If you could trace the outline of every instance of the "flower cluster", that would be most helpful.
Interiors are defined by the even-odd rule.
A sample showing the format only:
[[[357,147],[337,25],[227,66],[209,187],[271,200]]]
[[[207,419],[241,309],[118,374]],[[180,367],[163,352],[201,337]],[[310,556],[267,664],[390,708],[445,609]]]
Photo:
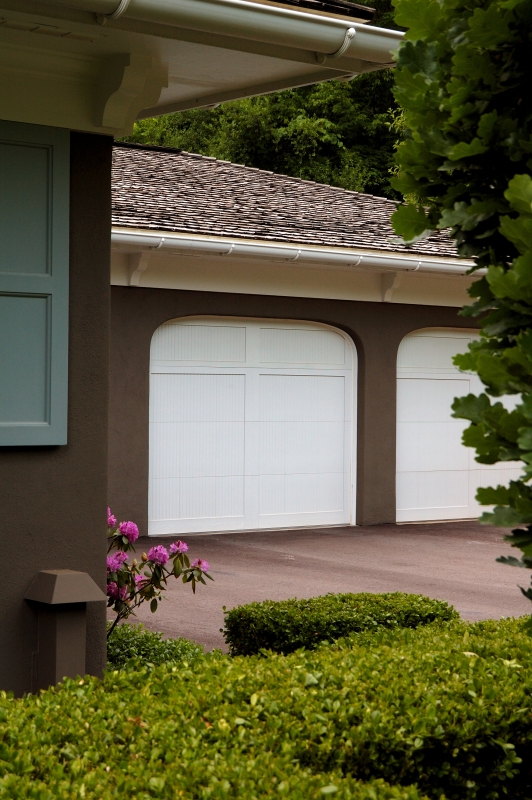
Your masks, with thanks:
[[[156,564],[163,566],[168,562],[169,558],[169,554],[165,547],[161,545],[157,545],[150,549],[147,555],[147,561]]]
[[[121,567],[128,559],[128,555],[123,551],[119,551],[107,557],[107,569],[108,573],[117,572]]]
[[[194,593],[197,583],[206,584],[205,578],[213,579],[208,573],[210,567],[205,559],[197,558],[190,562],[187,555],[188,545],[180,540],[173,542],[168,549],[162,545],[156,545],[150,548],[148,553],[142,553],[140,562],[135,558],[129,563],[128,552],[136,550],[134,544],[140,536],[137,525],[131,521],[124,521],[119,523],[109,507],[107,511],[108,529],[107,581],[108,606],[117,614],[108,632],[108,637],[120,621],[128,618],[144,601],[150,601],[151,612],[157,611],[158,603],[170,577],[181,578],[184,583],[190,583]]]
[[[134,522],[130,521],[125,521],[120,523],[118,527],[119,532],[125,537],[126,537],[131,544],[137,539],[139,535],[139,531],[137,526]]]
[[[188,552],[188,545],[182,541],[178,540],[170,545],[170,554],[182,554]]]
[[[117,524],[117,521],[115,516],[111,513],[111,510],[108,506],[107,510],[107,514],[108,522],[107,520],[108,528],[115,528]]]

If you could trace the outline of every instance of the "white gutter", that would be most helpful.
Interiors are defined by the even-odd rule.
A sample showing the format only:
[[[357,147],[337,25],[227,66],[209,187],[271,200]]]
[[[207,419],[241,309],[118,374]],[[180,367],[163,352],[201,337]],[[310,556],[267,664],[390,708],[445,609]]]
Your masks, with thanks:
[[[338,18],[265,4],[251,0],[53,0],[54,4],[79,9],[95,13],[102,24],[123,18],[180,27],[313,51],[325,58],[350,57],[380,64],[388,64],[392,62],[391,52],[397,48],[403,36],[402,32],[369,26],[363,23],[350,22],[348,18]]]
[[[270,244],[255,240],[241,241],[228,238],[219,238],[160,233],[154,234],[134,232],[115,228],[112,230],[111,243],[112,248],[132,253],[162,251],[168,251],[178,254],[243,257],[292,263],[297,261],[321,266],[351,269],[355,268],[373,271],[417,272],[439,274],[465,275],[473,265],[473,261],[455,258],[423,257],[416,255],[401,255],[343,248],[330,249],[304,245],[282,244]]]

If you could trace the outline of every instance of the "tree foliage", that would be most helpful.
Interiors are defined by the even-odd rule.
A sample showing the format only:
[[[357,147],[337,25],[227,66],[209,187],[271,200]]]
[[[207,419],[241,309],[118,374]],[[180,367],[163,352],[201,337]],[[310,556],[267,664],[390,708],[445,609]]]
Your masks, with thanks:
[[[400,197],[389,184],[397,132],[391,125],[396,104],[393,95],[393,70],[382,70],[361,75],[349,82],[335,80],[320,84],[227,103],[213,109],[197,109],[141,121],[135,124],[133,133],[126,141],[173,147],[279,173],[378,195]],[[395,27],[390,0],[377,0],[375,24],[386,27]]]
[[[476,498],[483,504],[497,506],[493,512],[484,514],[481,520],[498,525],[527,524],[529,531],[517,530],[509,540],[523,551],[525,559],[505,559],[509,563],[532,566],[532,270],[532,96],[529,89],[532,76],[532,1],[524,0],[397,0],[397,21],[409,28],[398,56],[396,99],[404,108],[406,135],[396,154],[399,173],[392,181],[396,189],[419,200],[400,207],[393,216],[395,230],[411,242],[424,236],[428,230],[450,228],[461,256],[475,258],[475,270],[482,269],[486,273],[470,287],[473,303],[461,313],[481,316],[481,339],[470,346],[469,353],[455,357],[457,367],[478,373],[487,390],[479,396],[469,395],[454,401],[454,416],[471,421],[464,435],[464,444],[475,448],[479,463],[520,460],[524,463],[523,476],[506,487],[480,489]],[[520,394],[520,402],[513,411],[490,398]]]

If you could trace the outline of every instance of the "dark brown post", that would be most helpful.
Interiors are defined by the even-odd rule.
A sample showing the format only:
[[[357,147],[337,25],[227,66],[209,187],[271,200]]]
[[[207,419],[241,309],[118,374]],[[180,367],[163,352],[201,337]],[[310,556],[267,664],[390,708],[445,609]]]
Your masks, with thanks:
[[[83,676],[86,672],[86,603],[105,600],[105,596],[87,573],[69,570],[44,570],[37,574],[24,598],[36,604],[38,615],[38,644],[36,669],[33,681],[33,691],[56,684],[66,677]]]

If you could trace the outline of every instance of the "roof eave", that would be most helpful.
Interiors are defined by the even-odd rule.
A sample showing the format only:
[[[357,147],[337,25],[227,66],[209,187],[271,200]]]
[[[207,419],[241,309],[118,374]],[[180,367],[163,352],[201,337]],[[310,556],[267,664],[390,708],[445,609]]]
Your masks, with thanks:
[[[302,265],[325,268],[366,270],[380,272],[409,272],[466,276],[474,265],[472,260],[426,255],[418,253],[405,254],[399,252],[393,253],[371,249],[324,246],[320,247],[290,242],[267,242],[260,240],[173,233],[162,231],[128,228],[112,226],[111,248],[131,253],[164,251],[168,253],[241,258],[263,260],[284,261],[288,263],[298,262]]]

